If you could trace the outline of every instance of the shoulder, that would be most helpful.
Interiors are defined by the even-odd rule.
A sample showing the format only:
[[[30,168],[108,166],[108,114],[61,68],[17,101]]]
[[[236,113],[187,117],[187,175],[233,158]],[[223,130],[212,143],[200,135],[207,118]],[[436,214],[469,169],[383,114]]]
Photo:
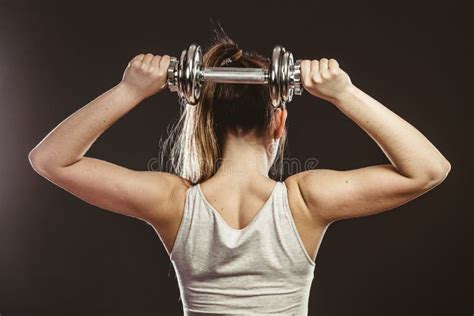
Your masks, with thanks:
[[[171,195],[178,194],[181,192],[184,192],[192,185],[190,181],[177,175],[171,173],[158,171],[142,171],[142,180],[146,181],[152,188],[156,193],[156,197],[164,200]]]
[[[162,223],[167,223],[170,221],[174,220],[177,210],[184,205],[185,196],[187,190],[192,184],[190,181],[175,174],[165,172],[149,171],[147,176],[150,180],[149,184],[153,187],[154,194],[155,198],[150,206],[151,212],[151,216],[150,221]]]
[[[293,196],[292,200],[300,200],[299,203],[311,217],[316,222],[324,225],[328,224],[328,220],[321,215],[321,208],[324,206],[322,202],[326,194],[326,190],[329,188],[328,184],[333,180],[337,171],[326,169],[315,169],[301,172],[290,176],[285,180],[285,183],[288,188],[289,195]]]

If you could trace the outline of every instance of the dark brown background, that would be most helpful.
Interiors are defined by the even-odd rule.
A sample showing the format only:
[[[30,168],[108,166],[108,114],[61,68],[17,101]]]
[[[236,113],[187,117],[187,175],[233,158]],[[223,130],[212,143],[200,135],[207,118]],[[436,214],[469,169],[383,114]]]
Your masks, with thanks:
[[[275,43],[285,45],[298,58],[336,58],[355,84],[421,130],[452,163],[452,172],[443,184],[415,201],[380,215],[337,222],[330,227],[319,252],[310,301],[310,315],[471,315],[471,220],[472,132],[471,65],[472,9],[468,1],[434,1],[401,3],[397,1],[358,2],[354,1],[244,2],[195,1],[186,4],[178,1],[80,2],[0,1],[0,136],[2,153],[0,157],[0,312],[1,316],[26,315],[179,315],[181,307],[176,279],[163,246],[151,227],[141,221],[101,210],[80,200],[37,175],[27,161],[28,152],[56,125],[80,107],[118,83],[129,60],[138,53],[177,55],[193,41],[207,46],[211,33],[210,17],[219,19],[228,33],[246,50],[252,49],[269,56]],[[347,169],[388,162],[382,152],[368,136],[334,107],[306,93],[289,105],[289,154],[300,159],[317,158],[320,168]],[[145,101],[103,134],[89,151],[89,155],[143,171],[158,153],[158,139],[178,111],[176,95],[164,92]]]

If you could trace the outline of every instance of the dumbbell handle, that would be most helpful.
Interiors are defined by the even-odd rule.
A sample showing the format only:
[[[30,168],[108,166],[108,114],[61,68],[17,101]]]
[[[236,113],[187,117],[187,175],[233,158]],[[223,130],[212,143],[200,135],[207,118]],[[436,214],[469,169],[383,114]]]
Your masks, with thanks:
[[[198,75],[198,79],[202,81],[224,83],[232,83],[255,84],[267,84],[269,81],[269,72],[267,69],[257,68],[248,68],[226,67],[207,67],[200,71]]]
[[[187,50],[183,50],[179,60],[175,57],[171,57],[169,66],[167,72],[167,84],[170,91],[177,92],[181,103],[195,105],[199,99],[203,82],[257,84],[268,84],[270,88],[270,96],[272,100],[272,104],[276,107],[291,101],[294,94],[300,95],[303,91],[301,81],[300,60],[293,61],[293,55],[283,47],[279,45],[275,46],[273,51],[271,64],[268,69],[260,68],[210,67],[202,67],[202,54],[200,46],[196,44],[192,44]]]

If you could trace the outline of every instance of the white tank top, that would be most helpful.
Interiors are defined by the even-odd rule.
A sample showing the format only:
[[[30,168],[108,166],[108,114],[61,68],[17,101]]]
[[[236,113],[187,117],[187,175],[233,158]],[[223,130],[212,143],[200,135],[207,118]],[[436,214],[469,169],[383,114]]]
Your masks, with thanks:
[[[309,256],[297,231],[289,206],[287,189],[284,182],[277,182],[269,198],[247,226],[242,229],[236,229],[230,226],[205,198],[199,184],[189,187],[186,192],[186,201],[182,219],[170,257],[176,273],[185,315],[217,314],[221,315],[264,315],[268,314],[307,315],[309,296],[314,273],[315,263]]]

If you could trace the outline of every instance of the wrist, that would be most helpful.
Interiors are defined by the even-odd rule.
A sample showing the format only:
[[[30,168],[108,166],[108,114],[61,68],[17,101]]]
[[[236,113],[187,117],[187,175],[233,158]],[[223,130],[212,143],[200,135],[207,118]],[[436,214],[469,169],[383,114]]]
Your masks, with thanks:
[[[138,104],[139,103],[145,99],[147,98],[144,96],[138,91],[134,88],[128,84],[122,81],[118,84],[117,84],[115,88],[121,92],[125,98],[129,100]]]
[[[352,98],[357,94],[357,92],[358,88],[355,86],[351,84],[352,85],[349,85],[338,93],[331,97],[330,102],[337,106],[338,105],[346,102],[347,99]]]

